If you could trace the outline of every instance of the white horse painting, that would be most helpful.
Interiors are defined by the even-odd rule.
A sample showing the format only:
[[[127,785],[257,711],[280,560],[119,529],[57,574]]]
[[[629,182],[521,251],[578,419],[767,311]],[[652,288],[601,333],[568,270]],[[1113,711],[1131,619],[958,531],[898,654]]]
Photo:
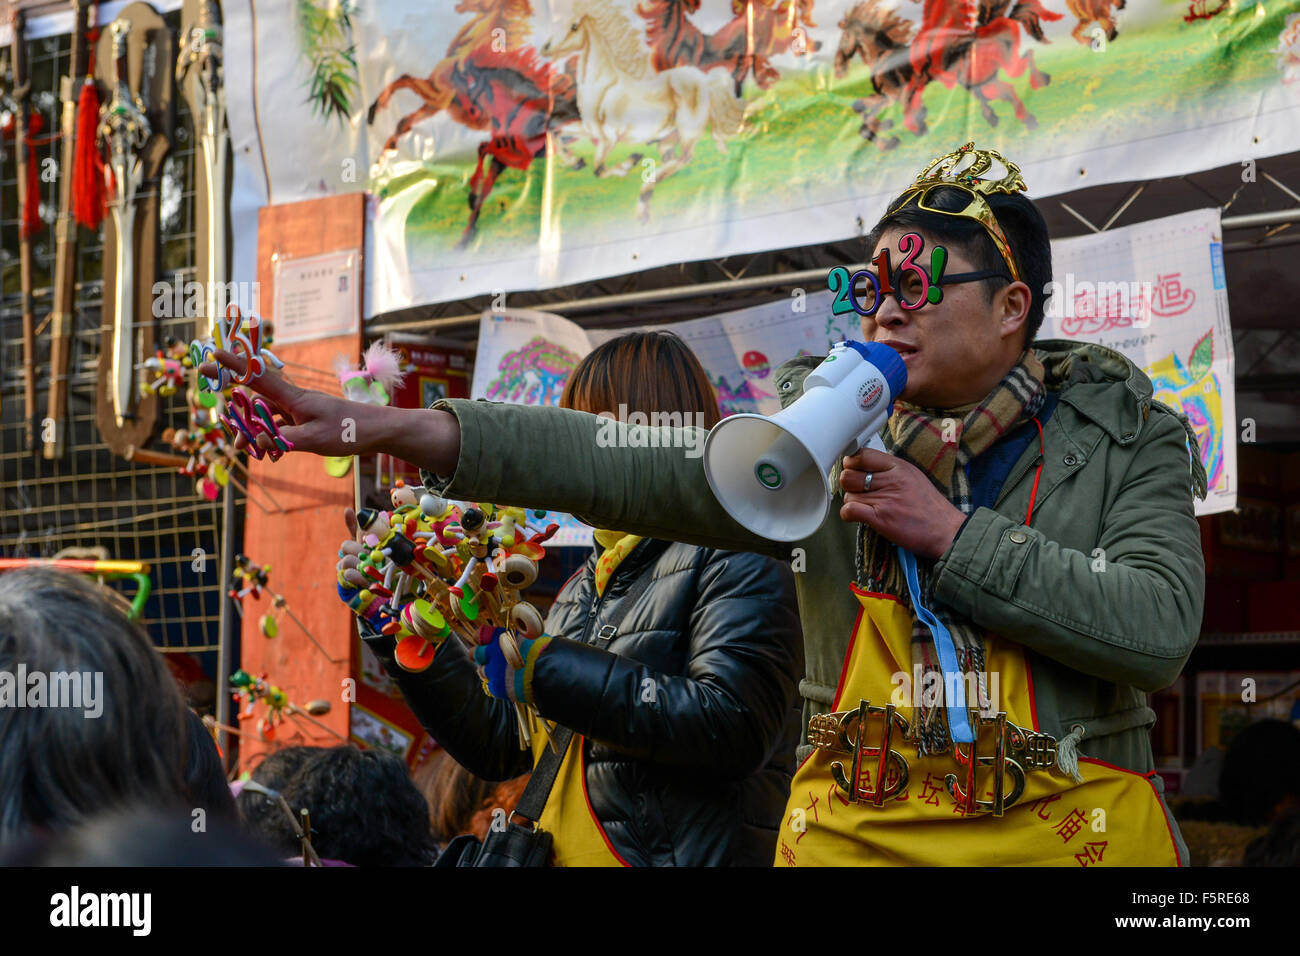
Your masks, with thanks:
[[[577,0],[571,21],[541,47],[541,55],[557,60],[578,53],[576,95],[581,126],[595,143],[594,175],[624,175],[644,158],[638,153],[612,169],[605,166],[610,150],[619,143],[658,144],[663,162],[646,170],[638,203],[638,218],[647,222],[654,186],[689,163],[696,144],[710,125],[719,150],[726,151],[726,140],[740,131],[744,113],[743,103],[734,95],[733,82],[725,72],[706,73],[692,66],[678,67],[656,72],[638,30],[624,14],[605,0]]]

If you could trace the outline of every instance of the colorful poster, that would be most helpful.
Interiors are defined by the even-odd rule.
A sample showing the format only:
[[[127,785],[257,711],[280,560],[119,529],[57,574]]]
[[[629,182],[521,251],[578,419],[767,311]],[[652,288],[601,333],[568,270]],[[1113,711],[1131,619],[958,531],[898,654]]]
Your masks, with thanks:
[[[551,287],[685,261],[849,238],[874,222],[887,202],[929,161],[968,140],[1003,151],[1020,166],[1033,198],[1109,183],[1175,176],[1300,149],[1300,14],[1288,3],[1230,3],[1225,0],[920,0],[470,0],[430,3],[413,0],[247,1],[227,4],[226,48],[232,56],[228,94],[238,196],[279,203],[356,190],[372,192],[373,246],[367,258],[368,314],[480,294]],[[256,229],[238,228],[236,242],[256,244]]]
[[[531,405],[558,405],[565,384],[574,367],[594,345],[579,326],[557,315],[529,310],[505,310],[484,313],[481,320],[471,393],[471,398]],[[552,511],[546,520],[560,525],[559,531],[547,542],[549,546],[591,546],[593,530],[570,515]]]
[[[1219,211],[1200,210],[1092,235],[1053,243],[1054,288],[1040,337],[1095,342],[1117,350],[1144,369],[1153,382],[1156,399],[1186,414],[1198,437],[1209,490],[1207,500],[1195,502],[1198,516],[1235,509],[1237,490],[1236,421],[1233,342],[1229,320]]]

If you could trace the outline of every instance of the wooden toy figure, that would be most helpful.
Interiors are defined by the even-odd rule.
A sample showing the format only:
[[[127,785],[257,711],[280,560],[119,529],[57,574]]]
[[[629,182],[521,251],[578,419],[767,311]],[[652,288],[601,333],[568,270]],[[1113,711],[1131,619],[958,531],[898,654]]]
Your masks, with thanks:
[[[242,603],[243,598],[250,595],[254,598],[260,597],[261,588],[265,587],[269,580],[270,565],[260,566],[255,564],[246,556],[242,554],[237,554],[234,559],[234,566],[231,574],[238,582],[238,586],[230,589],[228,593],[231,598]]]

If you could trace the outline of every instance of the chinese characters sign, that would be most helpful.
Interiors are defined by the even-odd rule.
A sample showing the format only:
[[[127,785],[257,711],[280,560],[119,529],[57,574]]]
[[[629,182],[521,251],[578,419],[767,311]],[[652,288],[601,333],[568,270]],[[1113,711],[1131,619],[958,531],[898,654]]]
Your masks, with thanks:
[[[1208,497],[1195,503],[1198,516],[1229,510],[1236,506],[1237,474],[1233,343],[1229,319],[1218,210],[1201,210],[1089,236],[1052,243],[1054,280],[1040,337],[1093,342],[1119,351],[1144,370],[1152,382],[1155,399],[1186,414],[1197,436],[1201,461],[1207,474]]]

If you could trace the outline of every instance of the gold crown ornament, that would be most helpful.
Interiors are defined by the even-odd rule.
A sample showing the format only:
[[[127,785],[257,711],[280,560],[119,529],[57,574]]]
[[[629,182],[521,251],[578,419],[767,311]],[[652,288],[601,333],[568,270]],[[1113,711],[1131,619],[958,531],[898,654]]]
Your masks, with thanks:
[[[933,160],[917,176],[914,182],[889,208],[890,214],[906,206],[915,198],[918,207],[928,212],[970,219],[980,223],[993,241],[1009,270],[1014,281],[1021,281],[1021,276],[1007,239],[985,197],[997,193],[1012,195],[1027,188],[1018,166],[1008,160],[995,150],[977,149],[971,141],[956,150]],[[948,210],[936,208],[926,203],[930,193],[939,188],[958,189],[970,194],[971,201],[961,210]]]
[[[959,184],[986,196],[995,193],[1011,194],[1027,189],[1019,168],[995,150],[976,149],[973,142],[969,142],[946,155],[935,159],[916,176],[915,185],[921,186],[941,182],[946,185]],[[993,176],[987,175],[991,170],[995,172]]]

